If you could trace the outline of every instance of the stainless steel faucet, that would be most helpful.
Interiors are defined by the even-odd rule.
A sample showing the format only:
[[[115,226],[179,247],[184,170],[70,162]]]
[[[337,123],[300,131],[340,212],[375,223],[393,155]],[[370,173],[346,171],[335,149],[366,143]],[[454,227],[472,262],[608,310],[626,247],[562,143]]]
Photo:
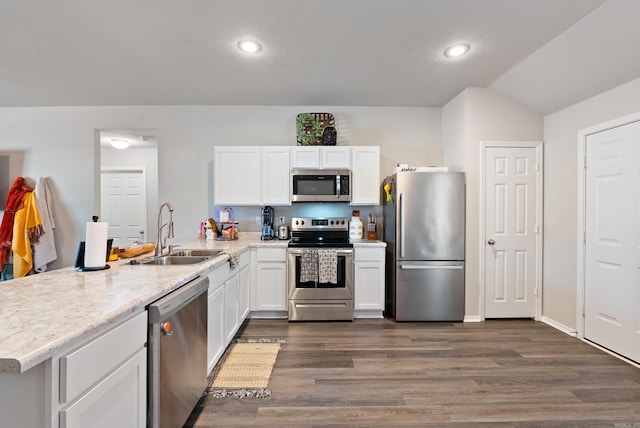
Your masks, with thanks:
[[[172,206],[169,202],[165,201],[160,205],[158,216],[157,240],[154,255],[158,256],[163,254],[164,249],[166,246],[166,238],[174,238],[173,212],[174,210]],[[162,224],[162,211],[165,206],[169,209],[169,216],[170,214],[169,222],[165,224]],[[162,229],[166,226],[168,226],[168,232],[163,244],[162,235]]]

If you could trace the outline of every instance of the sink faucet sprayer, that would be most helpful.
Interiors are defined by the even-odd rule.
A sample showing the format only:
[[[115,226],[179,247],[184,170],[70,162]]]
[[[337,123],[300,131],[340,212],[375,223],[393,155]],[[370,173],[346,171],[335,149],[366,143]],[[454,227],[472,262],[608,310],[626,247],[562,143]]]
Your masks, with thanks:
[[[173,212],[174,210],[172,206],[169,202],[165,201],[161,205],[159,210],[158,217],[157,242],[154,254],[157,256],[162,255],[163,251],[166,246],[166,238],[174,238]],[[169,214],[170,216],[168,224],[162,224],[162,209],[166,206],[169,210]],[[168,232],[163,244],[161,233],[164,226],[168,226]]]

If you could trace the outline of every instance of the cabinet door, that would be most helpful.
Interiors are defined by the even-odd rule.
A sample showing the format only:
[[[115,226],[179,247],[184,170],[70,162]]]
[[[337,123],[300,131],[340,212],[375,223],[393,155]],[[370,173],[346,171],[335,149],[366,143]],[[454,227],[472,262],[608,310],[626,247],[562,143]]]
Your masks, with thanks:
[[[249,313],[250,307],[250,266],[248,265],[240,269],[239,276],[239,317],[240,315],[239,322],[240,324],[245,320]]]
[[[367,147],[351,147],[352,181],[352,196],[351,205],[380,205],[380,158],[379,147],[375,146]]]
[[[335,146],[331,147],[320,147],[321,161],[321,168],[331,168],[348,169],[351,167],[350,154],[351,154],[350,147],[346,146],[339,147]]]
[[[291,168],[320,168],[320,147],[306,146],[300,146],[291,148]]]
[[[383,310],[385,302],[385,277],[384,262],[356,262],[354,276],[355,285],[354,298],[354,309],[359,310]]]
[[[262,204],[276,205],[291,205],[290,194],[290,183],[291,179],[290,170],[290,147],[264,147],[262,150],[262,164],[263,168],[262,173]]]
[[[238,329],[239,325],[238,321],[239,319],[239,308],[238,299],[239,295],[238,284],[238,274],[235,274],[224,283],[224,324],[226,344],[229,343]]]
[[[224,316],[225,312],[224,303],[224,287],[220,286],[214,291],[209,294],[208,299],[207,328],[207,353],[208,373],[210,373],[226,348],[224,325]]]
[[[271,311],[279,311],[286,310],[286,263],[282,262],[258,262],[256,268],[256,283],[254,288],[255,294],[255,303],[254,310]]]
[[[260,205],[262,201],[261,172],[261,149],[257,147],[247,147],[215,146],[214,151],[214,205]]]
[[[146,395],[147,385],[146,381],[147,363],[146,348],[141,350],[125,363],[65,409],[60,412],[60,428],[78,428],[93,427],[97,428],[126,427],[135,427],[144,428],[146,424]]]

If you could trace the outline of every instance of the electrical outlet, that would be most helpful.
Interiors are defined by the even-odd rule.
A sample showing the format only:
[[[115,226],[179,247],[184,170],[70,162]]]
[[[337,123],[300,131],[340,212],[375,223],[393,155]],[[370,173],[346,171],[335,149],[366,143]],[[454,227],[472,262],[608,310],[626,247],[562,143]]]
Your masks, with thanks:
[[[280,223],[278,224],[284,224],[285,222],[285,218],[286,217],[282,216],[280,218],[279,216],[279,221]]]

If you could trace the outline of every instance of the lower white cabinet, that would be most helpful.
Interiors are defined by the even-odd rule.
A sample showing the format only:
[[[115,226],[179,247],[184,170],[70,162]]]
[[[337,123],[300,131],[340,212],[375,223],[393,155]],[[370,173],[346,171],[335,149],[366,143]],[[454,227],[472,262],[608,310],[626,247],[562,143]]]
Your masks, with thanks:
[[[238,299],[239,295],[239,279],[236,271],[224,284],[224,319],[225,343],[229,343],[233,338],[235,333],[239,327],[239,303]]]
[[[207,373],[210,373],[226,348],[224,325],[224,288],[223,284],[218,284],[217,288],[210,283],[209,288],[208,300],[207,327],[207,362],[208,368]]]
[[[250,271],[251,273],[250,264],[250,253],[246,251],[246,261],[243,265],[242,258],[239,275],[239,294],[238,298],[240,319],[244,321],[247,317],[250,311]]]
[[[88,427],[112,427],[117,426],[146,427],[147,355],[145,345],[147,338],[147,313],[143,312],[60,358],[60,390],[59,401],[64,407],[59,411],[60,428]]]
[[[252,248],[253,270],[251,284],[251,306],[252,316],[262,317],[281,316],[286,315],[287,305],[287,281],[286,248]]]
[[[385,304],[385,247],[368,247],[360,248],[356,247],[354,250],[354,318],[382,318]]]
[[[139,351],[122,365],[70,405],[60,412],[60,428],[86,428],[137,427],[142,428],[146,426],[147,353],[145,349]]]
[[[250,272],[250,253],[247,251],[239,255],[239,266],[234,269],[230,269],[230,264],[226,262],[218,266],[208,273],[209,282],[207,324],[207,363],[209,372],[213,369],[249,312]]]

